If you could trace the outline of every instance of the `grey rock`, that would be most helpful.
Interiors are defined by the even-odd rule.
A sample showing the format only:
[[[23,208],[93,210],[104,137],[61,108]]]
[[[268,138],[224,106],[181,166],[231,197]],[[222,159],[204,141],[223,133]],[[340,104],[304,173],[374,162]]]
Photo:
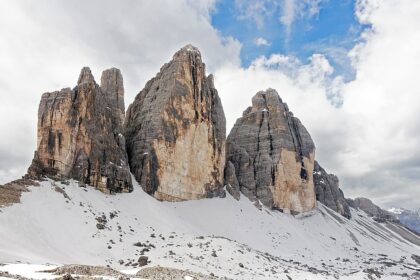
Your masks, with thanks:
[[[59,275],[66,275],[70,274],[88,277],[91,276],[103,276],[109,278],[125,277],[129,276],[125,274],[111,268],[102,266],[96,266],[76,264],[72,264],[68,265],[64,265],[49,271]],[[78,276],[76,279],[80,279]],[[89,279],[91,278],[86,278]]]
[[[107,70],[103,71],[101,78],[101,84],[100,86],[103,93],[105,93],[105,96],[109,105],[109,110],[113,111],[112,115],[115,119],[115,125],[121,129],[123,125],[125,117],[124,91],[122,74],[118,68],[112,68]]]
[[[221,278],[212,275],[213,273],[209,275],[205,275],[200,273],[196,273],[188,270],[184,270],[158,266],[154,266],[156,267],[151,267],[143,268],[137,272],[136,276],[142,278],[140,279],[159,280],[191,279],[198,280],[207,280],[220,279],[224,279],[229,280],[225,277]]]
[[[318,201],[347,218],[351,217],[350,209],[343,192],[339,187],[339,181],[338,177],[333,174],[329,174],[321,167],[317,161],[315,161],[314,172],[313,179],[314,177],[314,183],[317,201]]]
[[[399,223],[397,218],[391,213],[381,208],[375,204],[369,199],[368,198],[358,197],[360,198],[351,199],[347,199],[347,201],[350,207],[362,210],[365,212],[374,219],[379,222],[383,222],[388,221],[396,223]]]
[[[222,106],[217,91],[214,86],[212,75],[206,76],[205,71],[205,66],[201,59],[201,55],[197,48],[187,45],[176,53],[171,61],[163,66],[155,77],[146,83],[145,87],[137,96],[132,104],[128,107],[125,129],[126,144],[131,170],[137,180],[145,191],[159,200],[175,201],[202,198],[223,195],[223,173],[225,161],[225,118]]]
[[[228,161],[226,164],[225,169],[224,178],[226,186],[226,189],[230,195],[234,197],[237,200],[241,199],[240,198],[240,192],[239,183],[236,177],[235,170],[235,168],[232,162]]]
[[[138,260],[139,266],[141,267],[147,265],[149,261],[148,262],[148,257],[146,256],[140,256]]]
[[[236,122],[227,139],[226,159],[227,163],[226,167],[225,184],[230,185],[235,189],[239,188],[242,193],[252,200],[260,200],[265,206],[292,212],[306,212],[316,207],[316,203],[313,180],[313,174],[315,150],[314,144],[308,132],[300,122],[289,110],[287,104],[283,102],[276,91],[271,89],[257,93],[252,100],[252,106],[246,109],[241,117]],[[233,168],[237,180],[231,174]]]
[[[60,91],[42,94],[38,112],[38,143],[33,162],[28,171],[29,176],[37,177],[46,175],[64,179],[74,178],[82,184],[87,184],[93,186],[106,193],[123,192],[128,192],[132,190],[131,176],[125,146],[122,123],[124,106],[123,101],[123,87],[121,73],[116,69],[105,70],[102,77],[102,88],[97,85],[89,68],[85,66],[80,73],[77,86],[73,89],[67,88]]]

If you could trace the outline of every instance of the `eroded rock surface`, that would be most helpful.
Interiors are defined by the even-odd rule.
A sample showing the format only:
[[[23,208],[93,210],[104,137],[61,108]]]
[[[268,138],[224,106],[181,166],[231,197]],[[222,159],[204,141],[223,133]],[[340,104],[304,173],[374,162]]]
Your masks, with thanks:
[[[44,175],[75,179],[95,187],[104,192],[127,192],[132,190],[131,177],[125,147],[125,140],[121,130],[124,116],[124,104],[123,100],[124,94],[122,77],[120,71],[115,68],[103,71],[101,87],[96,83],[90,69],[86,67],[81,70],[77,85],[74,89],[67,88],[60,91],[42,94],[38,115],[37,149],[33,162],[27,173],[32,176],[40,176]]]
[[[226,170],[227,177],[226,184],[239,189],[245,195],[254,200],[259,200],[266,206],[283,210],[287,212],[304,212],[313,209],[316,205],[313,177],[315,146],[308,132],[300,122],[288,109],[287,104],[283,103],[277,92],[271,88],[266,91],[260,91],[252,98],[252,106],[245,110],[242,117],[237,120],[227,139],[227,149],[226,155],[228,168],[232,168],[231,162],[234,168],[238,186],[232,186],[235,182],[230,170]]]
[[[339,187],[339,181],[338,177],[333,174],[329,174],[321,167],[317,161],[315,161],[313,179],[314,177],[314,182],[316,197],[318,201],[347,218],[351,217],[350,209],[348,204],[344,196],[343,191]]]
[[[0,208],[2,207],[9,206],[15,203],[20,203],[21,196],[23,192],[27,192],[29,186],[39,186],[39,183],[35,181],[26,178],[22,178],[22,179],[15,180],[13,181],[0,186]]]
[[[195,47],[188,45],[176,53],[171,61],[163,66],[158,74],[150,80],[128,108],[125,126],[125,135],[127,142],[127,149],[131,170],[137,180],[146,192],[161,200],[175,201],[210,197],[219,193],[223,186],[223,172],[225,160],[225,118],[220,99],[213,83],[213,77],[205,75],[205,66],[201,59],[201,54]]]
[[[217,276],[206,275],[199,273],[195,273],[187,270],[183,270],[172,268],[156,266],[157,267],[152,267],[144,268],[137,272],[136,276],[152,280],[162,280],[183,279],[204,280],[223,279],[228,280],[228,278],[222,277],[224,278],[215,277]]]
[[[129,279],[127,275],[111,268],[102,266],[96,266],[76,264],[71,264],[69,265],[65,265],[58,267],[54,269],[45,271],[45,272],[49,272],[58,275],[69,275],[92,276],[98,276],[113,277],[117,278],[121,277],[121,279]]]

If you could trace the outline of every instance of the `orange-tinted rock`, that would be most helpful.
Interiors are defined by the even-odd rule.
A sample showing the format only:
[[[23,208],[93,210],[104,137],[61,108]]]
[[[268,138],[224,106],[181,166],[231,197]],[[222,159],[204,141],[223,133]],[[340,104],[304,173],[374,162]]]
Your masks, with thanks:
[[[201,59],[201,54],[195,47],[188,45],[176,53],[171,61],[163,66],[158,74],[146,84],[145,88],[138,94],[134,102],[129,106],[125,127],[125,136],[127,140],[127,149],[131,170],[135,177],[146,192],[161,200],[173,201],[204,198],[219,194],[223,185],[223,172],[225,160],[225,117],[217,91],[214,86],[212,76],[205,76],[205,66]]]
[[[124,94],[121,73],[116,69],[103,71],[102,88],[96,83],[89,68],[85,67],[80,74],[77,86],[73,89],[68,88],[55,92],[42,94],[38,115],[37,149],[34,160],[27,173],[33,176],[56,176],[62,178],[72,178],[95,187],[104,192],[127,192],[132,190],[132,185],[125,147],[125,140],[122,134],[122,121],[124,109],[123,102],[113,102],[117,100],[123,100]]]

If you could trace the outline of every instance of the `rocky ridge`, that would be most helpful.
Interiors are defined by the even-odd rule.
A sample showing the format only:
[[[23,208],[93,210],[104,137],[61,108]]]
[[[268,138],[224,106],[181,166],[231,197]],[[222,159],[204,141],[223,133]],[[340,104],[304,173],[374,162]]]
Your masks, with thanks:
[[[114,68],[106,70],[102,73],[101,86],[96,83],[90,69],[86,67],[81,71],[76,87],[72,89],[66,88],[60,91],[43,93],[39,107],[38,116],[37,149],[32,163],[28,171],[29,175],[36,178],[45,175],[68,179],[73,178],[84,184],[88,184],[108,193],[121,192],[128,192],[132,190],[132,182],[125,147],[125,140],[122,134],[122,124],[124,117],[124,96],[123,81],[120,71]]]
[[[350,207],[357,209],[359,209],[365,212],[371,217],[375,220],[379,222],[384,222],[388,221],[396,223],[398,223],[398,219],[391,213],[381,208],[375,204],[369,199],[368,198],[358,197],[360,198],[350,199],[351,198],[346,199],[347,202]]]
[[[225,180],[229,191],[235,193],[241,191],[244,195],[253,200],[258,200],[268,207],[282,210],[288,212],[306,212],[316,207],[316,203],[313,178],[315,147],[310,135],[301,123],[289,110],[287,104],[283,102],[276,91],[271,89],[257,93],[252,100],[252,106],[244,111],[242,117],[237,120],[227,139]]]
[[[295,213],[308,211],[316,207],[317,200],[345,217],[350,218],[349,204],[345,199],[336,176],[328,173],[315,161],[315,146],[307,130],[291,112],[275,90],[260,91],[252,98],[252,104],[237,121],[227,140],[223,108],[211,75],[207,76],[198,48],[188,45],[178,51],[170,62],[164,65],[156,76],[148,82],[129,107],[125,118],[123,78],[119,70],[112,68],[103,72],[100,86],[96,83],[89,68],[82,68],[76,87],[43,94],[38,111],[38,143],[33,162],[28,171],[30,179],[45,175],[61,180],[72,178],[95,187],[104,192],[128,192],[132,190],[130,170],[147,193],[160,200],[175,201],[195,199],[224,195],[223,187],[238,200],[241,192],[257,204],[261,203],[270,208]],[[18,190],[7,200],[17,201],[20,194]]]
[[[163,66],[158,74],[146,84],[145,88],[139,93],[128,109],[125,125],[125,135],[127,142],[127,149],[131,171],[144,190],[159,200],[176,201],[211,197],[220,194],[223,186],[223,172],[225,161],[225,118],[221,102],[213,83],[213,75],[206,76],[205,65],[197,48],[187,45],[176,53],[171,61]]]

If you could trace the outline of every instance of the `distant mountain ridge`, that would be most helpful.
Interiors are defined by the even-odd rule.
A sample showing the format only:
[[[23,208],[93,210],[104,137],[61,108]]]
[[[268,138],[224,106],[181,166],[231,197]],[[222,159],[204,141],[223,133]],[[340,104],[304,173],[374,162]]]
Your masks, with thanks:
[[[399,222],[408,228],[420,234],[420,210],[415,211],[413,210],[409,210],[402,208],[391,208],[387,210],[398,218]]]

